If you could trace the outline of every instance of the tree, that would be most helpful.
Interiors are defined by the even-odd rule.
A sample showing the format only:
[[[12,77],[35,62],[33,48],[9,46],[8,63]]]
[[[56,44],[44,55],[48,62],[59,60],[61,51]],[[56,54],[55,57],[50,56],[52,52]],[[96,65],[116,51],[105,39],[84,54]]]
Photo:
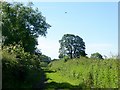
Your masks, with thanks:
[[[96,53],[91,54],[91,58],[96,59],[103,59],[102,55],[100,53],[96,52]]]
[[[61,38],[63,39],[59,40],[60,46],[59,53],[60,53],[59,57],[62,58],[65,56],[69,56],[71,58],[77,58],[81,56],[79,55],[84,56],[88,55],[85,53],[85,43],[81,37],[73,35],[74,34],[66,34]]]
[[[47,62],[47,63],[51,62],[51,58],[43,54],[38,58],[40,58],[42,62]]]
[[[36,45],[38,45],[37,39],[40,35],[42,36],[46,36],[47,32],[47,30],[50,26],[47,22],[46,24],[46,20],[44,16],[42,16],[41,12],[38,11],[38,8],[34,9],[32,7],[32,3],[28,3],[28,5],[26,6],[21,3],[15,3],[17,2],[12,3],[4,2],[0,2],[0,4],[2,7],[0,11],[1,12],[2,20],[2,34],[4,37],[4,45],[12,44],[14,43],[18,44],[20,41],[22,44],[22,46],[26,52],[28,52],[33,53],[36,49]]]

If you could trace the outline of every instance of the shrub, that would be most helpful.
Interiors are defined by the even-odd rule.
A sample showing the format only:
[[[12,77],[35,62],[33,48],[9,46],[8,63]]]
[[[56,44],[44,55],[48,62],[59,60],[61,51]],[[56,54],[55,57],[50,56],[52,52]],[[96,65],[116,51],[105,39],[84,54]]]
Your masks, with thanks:
[[[91,58],[96,59],[103,59],[102,55],[101,54],[97,52],[98,53],[95,53],[91,54]]]
[[[40,74],[41,72],[40,73],[41,68],[40,65],[40,61],[37,55],[31,54],[27,52],[24,52],[24,49],[19,45],[14,45],[16,46],[11,45],[9,46],[3,46],[2,53],[3,58],[2,59],[2,66],[3,74],[2,72],[3,76],[2,74],[3,78],[3,88],[8,88],[6,87],[11,88],[26,87],[26,85],[28,85],[29,88],[30,86],[31,84],[29,82],[30,81],[32,84],[33,83],[34,77],[32,75],[33,70],[34,72],[38,73],[38,70]],[[30,84],[29,86],[27,83],[28,83]],[[31,79],[31,82],[30,80],[28,79]]]
[[[63,60],[65,61],[63,62],[68,62],[66,61],[70,58],[68,56],[64,56]]]

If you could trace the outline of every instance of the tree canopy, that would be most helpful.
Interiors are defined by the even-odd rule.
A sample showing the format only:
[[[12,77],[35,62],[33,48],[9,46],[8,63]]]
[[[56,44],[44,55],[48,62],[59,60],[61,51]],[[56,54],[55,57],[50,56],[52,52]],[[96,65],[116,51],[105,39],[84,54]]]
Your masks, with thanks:
[[[100,53],[96,52],[96,53],[91,54],[91,58],[98,59],[103,59],[102,55]]]
[[[36,8],[37,9],[33,9],[32,5],[33,5],[32,3],[28,3],[28,5],[26,5],[26,6],[21,3],[16,3],[0,2],[0,5],[2,5],[2,7],[0,11],[1,12],[2,20],[2,32],[4,45],[6,45],[16,43],[16,44],[21,43],[21,44],[25,51],[32,53],[36,50],[36,45],[38,45],[37,38],[40,36],[38,35],[45,36],[46,36],[47,32],[47,29],[51,27],[50,26],[47,22],[46,24],[46,20],[44,16],[42,16],[41,12]]]
[[[85,43],[81,37],[73,35],[74,34],[66,34],[61,38],[63,39],[59,40],[60,45],[59,54],[60,52],[59,58],[61,58],[65,56],[69,56],[71,58],[77,58],[81,56],[79,55],[84,56],[88,55],[85,53]]]

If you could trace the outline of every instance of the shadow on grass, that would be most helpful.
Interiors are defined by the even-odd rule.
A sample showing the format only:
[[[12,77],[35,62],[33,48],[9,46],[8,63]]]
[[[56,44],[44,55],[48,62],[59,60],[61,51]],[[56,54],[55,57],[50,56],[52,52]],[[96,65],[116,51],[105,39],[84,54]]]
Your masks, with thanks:
[[[57,71],[48,70],[43,71],[46,73],[55,73]]]
[[[33,88],[39,88],[40,90],[44,90],[45,86],[46,88],[46,83],[44,83],[48,81],[46,80],[53,80],[49,78],[47,78],[45,73],[55,73],[56,71],[49,70],[45,70],[41,69],[41,75],[38,77],[40,77],[38,81],[39,82],[36,82],[33,86]],[[37,78],[37,77],[36,76],[36,78]]]
[[[76,89],[83,89],[85,86],[86,88],[85,84],[76,85],[72,85],[68,83],[64,82],[66,83],[61,83],[53,82],[49,82],[51,83],[46,83],[45,88],[46,89],[67,89],[71,90]]]

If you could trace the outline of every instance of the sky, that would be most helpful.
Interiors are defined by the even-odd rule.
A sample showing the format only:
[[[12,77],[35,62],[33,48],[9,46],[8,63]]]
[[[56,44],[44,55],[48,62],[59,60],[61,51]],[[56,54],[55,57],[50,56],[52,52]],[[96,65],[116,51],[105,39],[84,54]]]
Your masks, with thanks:
[[[38,39],[38,43],[39,45],[37,46],[41,51],[44,54],[52,58],[52,59],[57,58],[58,58],[60,45],[59,42],[59,41],[65,33],[66,34],[72,34],[80,36],[83,40],[85,42],[86,50],[85,50],[89,57],[92,53],[98,52],[103,55],[110,57],[113,55],[117,55],[118,53],[118,2],[33,2],[34,6],[34,8],[37,7],[42,13],[42,15],[46,17],[46,22],[50,24],[51,25],[50,29],[47,30],[48,32],[45,38],[40,36]]]
[[[119,2],[119,0],[34,0],[34,2]],[[15,2],[19,2],[17,1],[22,2],[33,2],[33,0],[1,0],[4,1]]]
[[[42,15],[46,17],[46,22],[50,24],[51,25],[50,29],[47,30],[48,32],[45,38],[40,36],[38,39],[38,43],[39,45],[37,46],[42,52],[44,54],[52,58],[52,59],[57,58],[58,58],[60,45],[59,42],[59,41],[65,33],[66,34],[72,34],[80,36],[83,40],[85,42],[86,50],[85,50],[89,57],[92,53],[98,52],[109,57],[112,55],[117,55],[118,49],[118,3],[116,2],[72,2],[32,2],[34,3],[34,7],[37,7],[42,13]]]
[[[113,55],[117,55],[118,53],[118,2],[33,2],[34,6],[33,5],[34,9],[36,6],[42,13],[42,15],[46,17],[46,22],[50,24],[51,26],[49,30],[48,28],[48,32],[45,38],[40,36],[38,39],[38,43],[39,45],[37,46],[41,51],[44,54],[52,58],[53,59],[58,58],[60,45],[59,42],[59,41],[65,33],[66,34],[72,34],[80,36],[83,40],[85,42],[86,50],[85,50],[89,57],[92,53],[98,52],[104,56],[105,55],[109,57],[110,57]],[[13,1],[15,0],[11,0]]]
[[[35,0],[34,2],[32,1],[34,3],[34,7],[37,7],[42,13],[42,15],[46,17],[46,22],[50,24],[52,26],[49,30],[48,28],[48,33],[46,37],[39,37],[38,39],[38,43],[39,45],[37,46],[42,52],[44,54],[51,57],[52,59],[57,58],[58,58],[60,45],[59,46],[59,41],[65,33],[66,34],[72,34],[77,35],[81,37],[85,43],[86,47],[86,52],[88,55],[89,56],[93,53],[98,52],[109,57],[113,55],[117,55],[118,53],[118,2],[94,2],[87,2],[87,0],[84,1],[86,2],[72,2],[74,1],[70,2],[48,2],[45,0],[46,2],[40,2],[41,0],[38,2]],[[29,0],[25,1],[19,0],[17,1],[24,2],[31,1]],[[14,1],[16,0],[11,0]]]

